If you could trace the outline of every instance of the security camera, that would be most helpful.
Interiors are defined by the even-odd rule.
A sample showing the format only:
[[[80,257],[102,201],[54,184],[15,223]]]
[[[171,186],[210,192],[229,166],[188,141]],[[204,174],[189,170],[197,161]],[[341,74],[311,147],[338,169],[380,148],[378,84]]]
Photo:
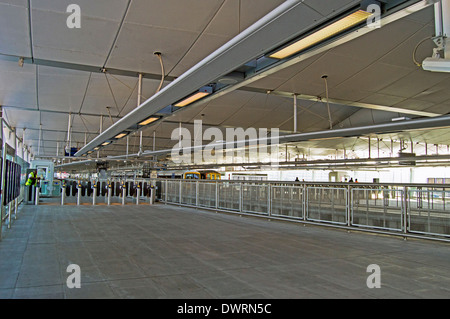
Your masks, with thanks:
[[[428,58],[424,60],[422,64],[422,68],[427,71],[436,72],[450,72],[450,59],[436,58]]]

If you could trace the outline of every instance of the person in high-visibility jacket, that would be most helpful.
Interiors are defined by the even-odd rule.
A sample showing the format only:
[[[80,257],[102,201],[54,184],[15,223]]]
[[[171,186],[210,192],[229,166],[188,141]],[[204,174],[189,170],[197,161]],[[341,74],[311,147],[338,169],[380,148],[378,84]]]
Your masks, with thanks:
[[[29,173],[28,178],[25,184],[26,186],[30,186],[28,188],[28,198],[27,200],[29,201],[33,199],[33,190],[32,186],[36,186],[37,184],[37,180],[39,179],[37,176],[37,170],[35,170]]]
[[[28,179],[25,184],[27,186],[36,186],[37,181],[38,179],[37,175],[37,171],[36,170],[29,173],[31,174],[28,175]]]

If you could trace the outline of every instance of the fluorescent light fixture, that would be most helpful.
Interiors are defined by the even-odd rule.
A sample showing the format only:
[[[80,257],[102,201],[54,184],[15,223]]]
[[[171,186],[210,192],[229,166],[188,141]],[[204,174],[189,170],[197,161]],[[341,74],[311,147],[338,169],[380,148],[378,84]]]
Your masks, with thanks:
[[[363,10],[359,10],[315,32],[310,35],[305,37],[294,43],[282,49],[277,51],[269,56],[270,58],[279,59],[283,59],[295,54],[336,35],[355,26],[368,19],[372,14]]]
[[[120,134],[116,136],[115,135],[115,139],[120,139],[126,136],[127,135],[129,134],[127,133],[122,133]]]
[[[145,126],[150,124],[160,119],[160,117],[157,117],[153,116],[143,121],[138,124],[140,126]]]
[[[199,91],[175,104],[173,105],[176,107],[183,107],[193,103],[194,102],[199,100],[212,93],[212,88],[210,87],[204,87],[199,90]]]
[[[106,146],[110,144],[112,142],[108,141],[106,142],[105,142],[100,145],[105,146]]]
[[[100,149],[100,147],[96,147],[95,149],[94,147],[94,151],[96,151]]]
[[[422,64],[422,68],[426,71],[437,72],[450,72],[450,59],[434,58],[428,58],[424,60]]]

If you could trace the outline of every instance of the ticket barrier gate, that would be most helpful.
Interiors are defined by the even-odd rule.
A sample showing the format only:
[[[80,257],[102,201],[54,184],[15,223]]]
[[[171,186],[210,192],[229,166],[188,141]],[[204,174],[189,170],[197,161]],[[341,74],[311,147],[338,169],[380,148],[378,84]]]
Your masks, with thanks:
[[[91,197],[92,206],[98,205],[99,197],[104,197],[106,205],[111,205],[114,201],[119,202],[123,205],[127,205],[127,200],[131,197],[133,204],[140,205],[143,198],[148,198],[149,204],[153,205],[155,201],[155,188],[150,183],[144,182],[139,182],[135,184],[133,182],[117,181],[110,182],[100,181],[89,182],[63,181],[61,188],[61,205],[66,205],[68,201],[68,198],[71,198],[73,204],[73,198],[76,198],[76,205],[86,204],[86,198]],[[116,200],[119,196],[120,201]]]

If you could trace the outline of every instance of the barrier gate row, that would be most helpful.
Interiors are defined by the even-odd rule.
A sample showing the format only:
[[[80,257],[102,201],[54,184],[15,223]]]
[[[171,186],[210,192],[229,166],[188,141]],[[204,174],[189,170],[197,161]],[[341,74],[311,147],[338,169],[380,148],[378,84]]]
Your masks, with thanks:
[[[205,181],[173,180],[169,179],[157,182],[160,189],[160,200],[166,203],[243,214],[253,215],[293,221],[326,224],[332,226],[404,235],[412,235],[448,241],[450,236],[450,192],[446,190],[445,185],[410,184],[314,183],[293,183],[271,182],[237,181]]]
[[[149,181],[95,181],[91,182],[79,181],[65,181],[62,183],[61,194],[61,205],[65,205],[71,202],[75,199],[77,205],[87,204],[98,205],[103,198],[105,204],[110,205],[117,203],[124,205],[130,203],[138,205],[146,202],[151,205],[155,203],[156,190],[154,185]]]

